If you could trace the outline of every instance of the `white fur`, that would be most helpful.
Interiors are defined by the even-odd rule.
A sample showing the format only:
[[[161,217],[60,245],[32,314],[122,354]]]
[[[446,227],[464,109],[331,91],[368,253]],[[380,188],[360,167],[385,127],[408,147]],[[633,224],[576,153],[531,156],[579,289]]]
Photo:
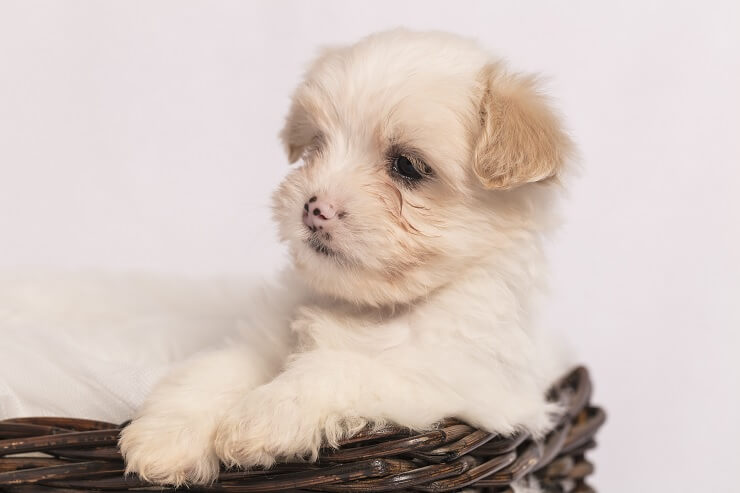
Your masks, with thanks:
[[[332,445],[366,425],[392,422],[415,429],[427,429],[443,417],[454,416],[491,431],[508,435],[524,428],[537,435],[548,431],[555,407],[544,399],[549,384],[566,369],[558,345],[532,323],[533,304],[542,282],[541,234],[549,229],[556,183],[528,183],[557,175],[565,149],[550,148],[566,141],[530,80],[511,76],[476,43],[441,33],[414,33],[398,30],[372,36],[352,46],[328,50],[312,65],[297,92],[283,135],[291,161],[303,156],[305,163],[291,172],[275,195],[275,217],[294,258],[295,271],[287,274],[273,298],[282,300],[274,314],[266,309],[261,322],[249,330],[249,343],[209,354],[184,366],[160,383],[119,441],[130,472],[159,483],[204,483],[215,479],[219,459],[235,467],[268,466],[279,460],[315,458],[322,443]],[[306,243],[313,238],[301,220],[304,202],[317,193],[348,213],[341,221],[335,218],[331,237],[320,238],[333,252],[324,256]],[[408,187],[389,174],[389,152],[397,147],[417,152],[434,173],[417,186]],[[476,162],[516,155],[516,163]],[[485,134],[503,127],[504,134]]]

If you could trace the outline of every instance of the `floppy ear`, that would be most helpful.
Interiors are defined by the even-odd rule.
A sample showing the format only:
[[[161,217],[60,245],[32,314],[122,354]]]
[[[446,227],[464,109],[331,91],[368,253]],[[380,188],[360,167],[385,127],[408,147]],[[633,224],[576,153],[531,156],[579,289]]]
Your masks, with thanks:
[[[294,92],[290,109],[288,113],[284,127],[280,133],[280,137],[284,145],[290,163],[297,161],[303,154],[307,147],[315,144],[320,135],[317,129],[317,123],[321,121],[327,122],[326,108],[324,108],[326,101],[331,99],[319,80],[315,79],[315,74],[322,71],[335,70],[343,65],[343,55],[350,49],[345,46],[326,46],[321,48],[317,57],[309,66],[304,76],[304,80]]]
[[[558,119],[548,106],[545,97],[537,91],[536,78],[505,74],[500,66],[491,65],[483,71],[484,90],[480,110],[482,126],[475,147],[473,164],[475,173],[487,189],[511,189],[527,183],[540,181],[557,175],[570,152],[571,142],[562,130]]]
[[[285,125],[280,133],[280,137],[282,141],[290,163],[294,163],[302,156],[304,151],[314,140],[316,129],[307,111],[297,95],[293,97],[289,112],[286,118]]]

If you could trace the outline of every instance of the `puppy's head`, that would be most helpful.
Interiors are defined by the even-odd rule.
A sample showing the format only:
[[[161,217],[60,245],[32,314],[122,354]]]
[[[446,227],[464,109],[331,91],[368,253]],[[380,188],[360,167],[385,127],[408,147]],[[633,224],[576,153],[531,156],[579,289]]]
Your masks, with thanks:
[[[352,46],[327,50],[309,69],[302,84],[296,90],[282,136],[290,161],[304,161],[286,177],[274,196],[274,209],[282,239],[288,242],[297,268],[317,290],[360,304],[398,304],[411,302],[450,282],[485,260],[502,254],[517,237],[537,229],[533,197],[559,174],[568,154],[569,142],[531,78],[507,74],[503,67],[472,41],[441,33],[417,33],[399,30],[373,35]]]

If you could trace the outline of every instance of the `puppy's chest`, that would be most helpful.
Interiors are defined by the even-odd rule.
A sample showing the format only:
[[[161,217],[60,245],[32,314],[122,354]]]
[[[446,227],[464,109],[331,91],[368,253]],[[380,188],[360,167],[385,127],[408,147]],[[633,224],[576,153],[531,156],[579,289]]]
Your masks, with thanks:
[[[296,337],[301,350],[310,350],[316,348],[342,350],[350,350],[356,352],[376,353],[413,343],[415,336],[408,314],[390,315],[373,312],[359,312],[314,305],[304,305],[297,310],[291,322],[291,329]]]

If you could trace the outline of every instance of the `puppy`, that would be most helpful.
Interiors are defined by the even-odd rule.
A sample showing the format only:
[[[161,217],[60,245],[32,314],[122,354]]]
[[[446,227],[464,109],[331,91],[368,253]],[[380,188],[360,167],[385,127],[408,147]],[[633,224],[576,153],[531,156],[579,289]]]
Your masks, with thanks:
[[[153,482],[173,485],[207,483],[217,478],[219,462],[238,467],[270,466],[277,461],[316,459],[320,446],[329,446],[369,425],[380,427],[390,422],[417,430],[428,429],[443,417],[455,417],[490,431],[508,435],[523,429],[539,436],[549,430],[557,407],[544,397],[549,386],[566,369],[556,345],[532,324],[532,304],[541,284],[543,260],[540,237],[549,229],[559,182],[572,145],[532,77],[512,74],[473,41],[446,34],[396,30],[373,35],[351,46],[325,50],[310,67],[294,95],[282,136],[290,162],[303,161],[286,178],[274,195],[274,216],[294,261],[294,272],[286,274],[252,321],[245,342],[191,362],[162,381],[124,432],[119,443],[129,471]]]

